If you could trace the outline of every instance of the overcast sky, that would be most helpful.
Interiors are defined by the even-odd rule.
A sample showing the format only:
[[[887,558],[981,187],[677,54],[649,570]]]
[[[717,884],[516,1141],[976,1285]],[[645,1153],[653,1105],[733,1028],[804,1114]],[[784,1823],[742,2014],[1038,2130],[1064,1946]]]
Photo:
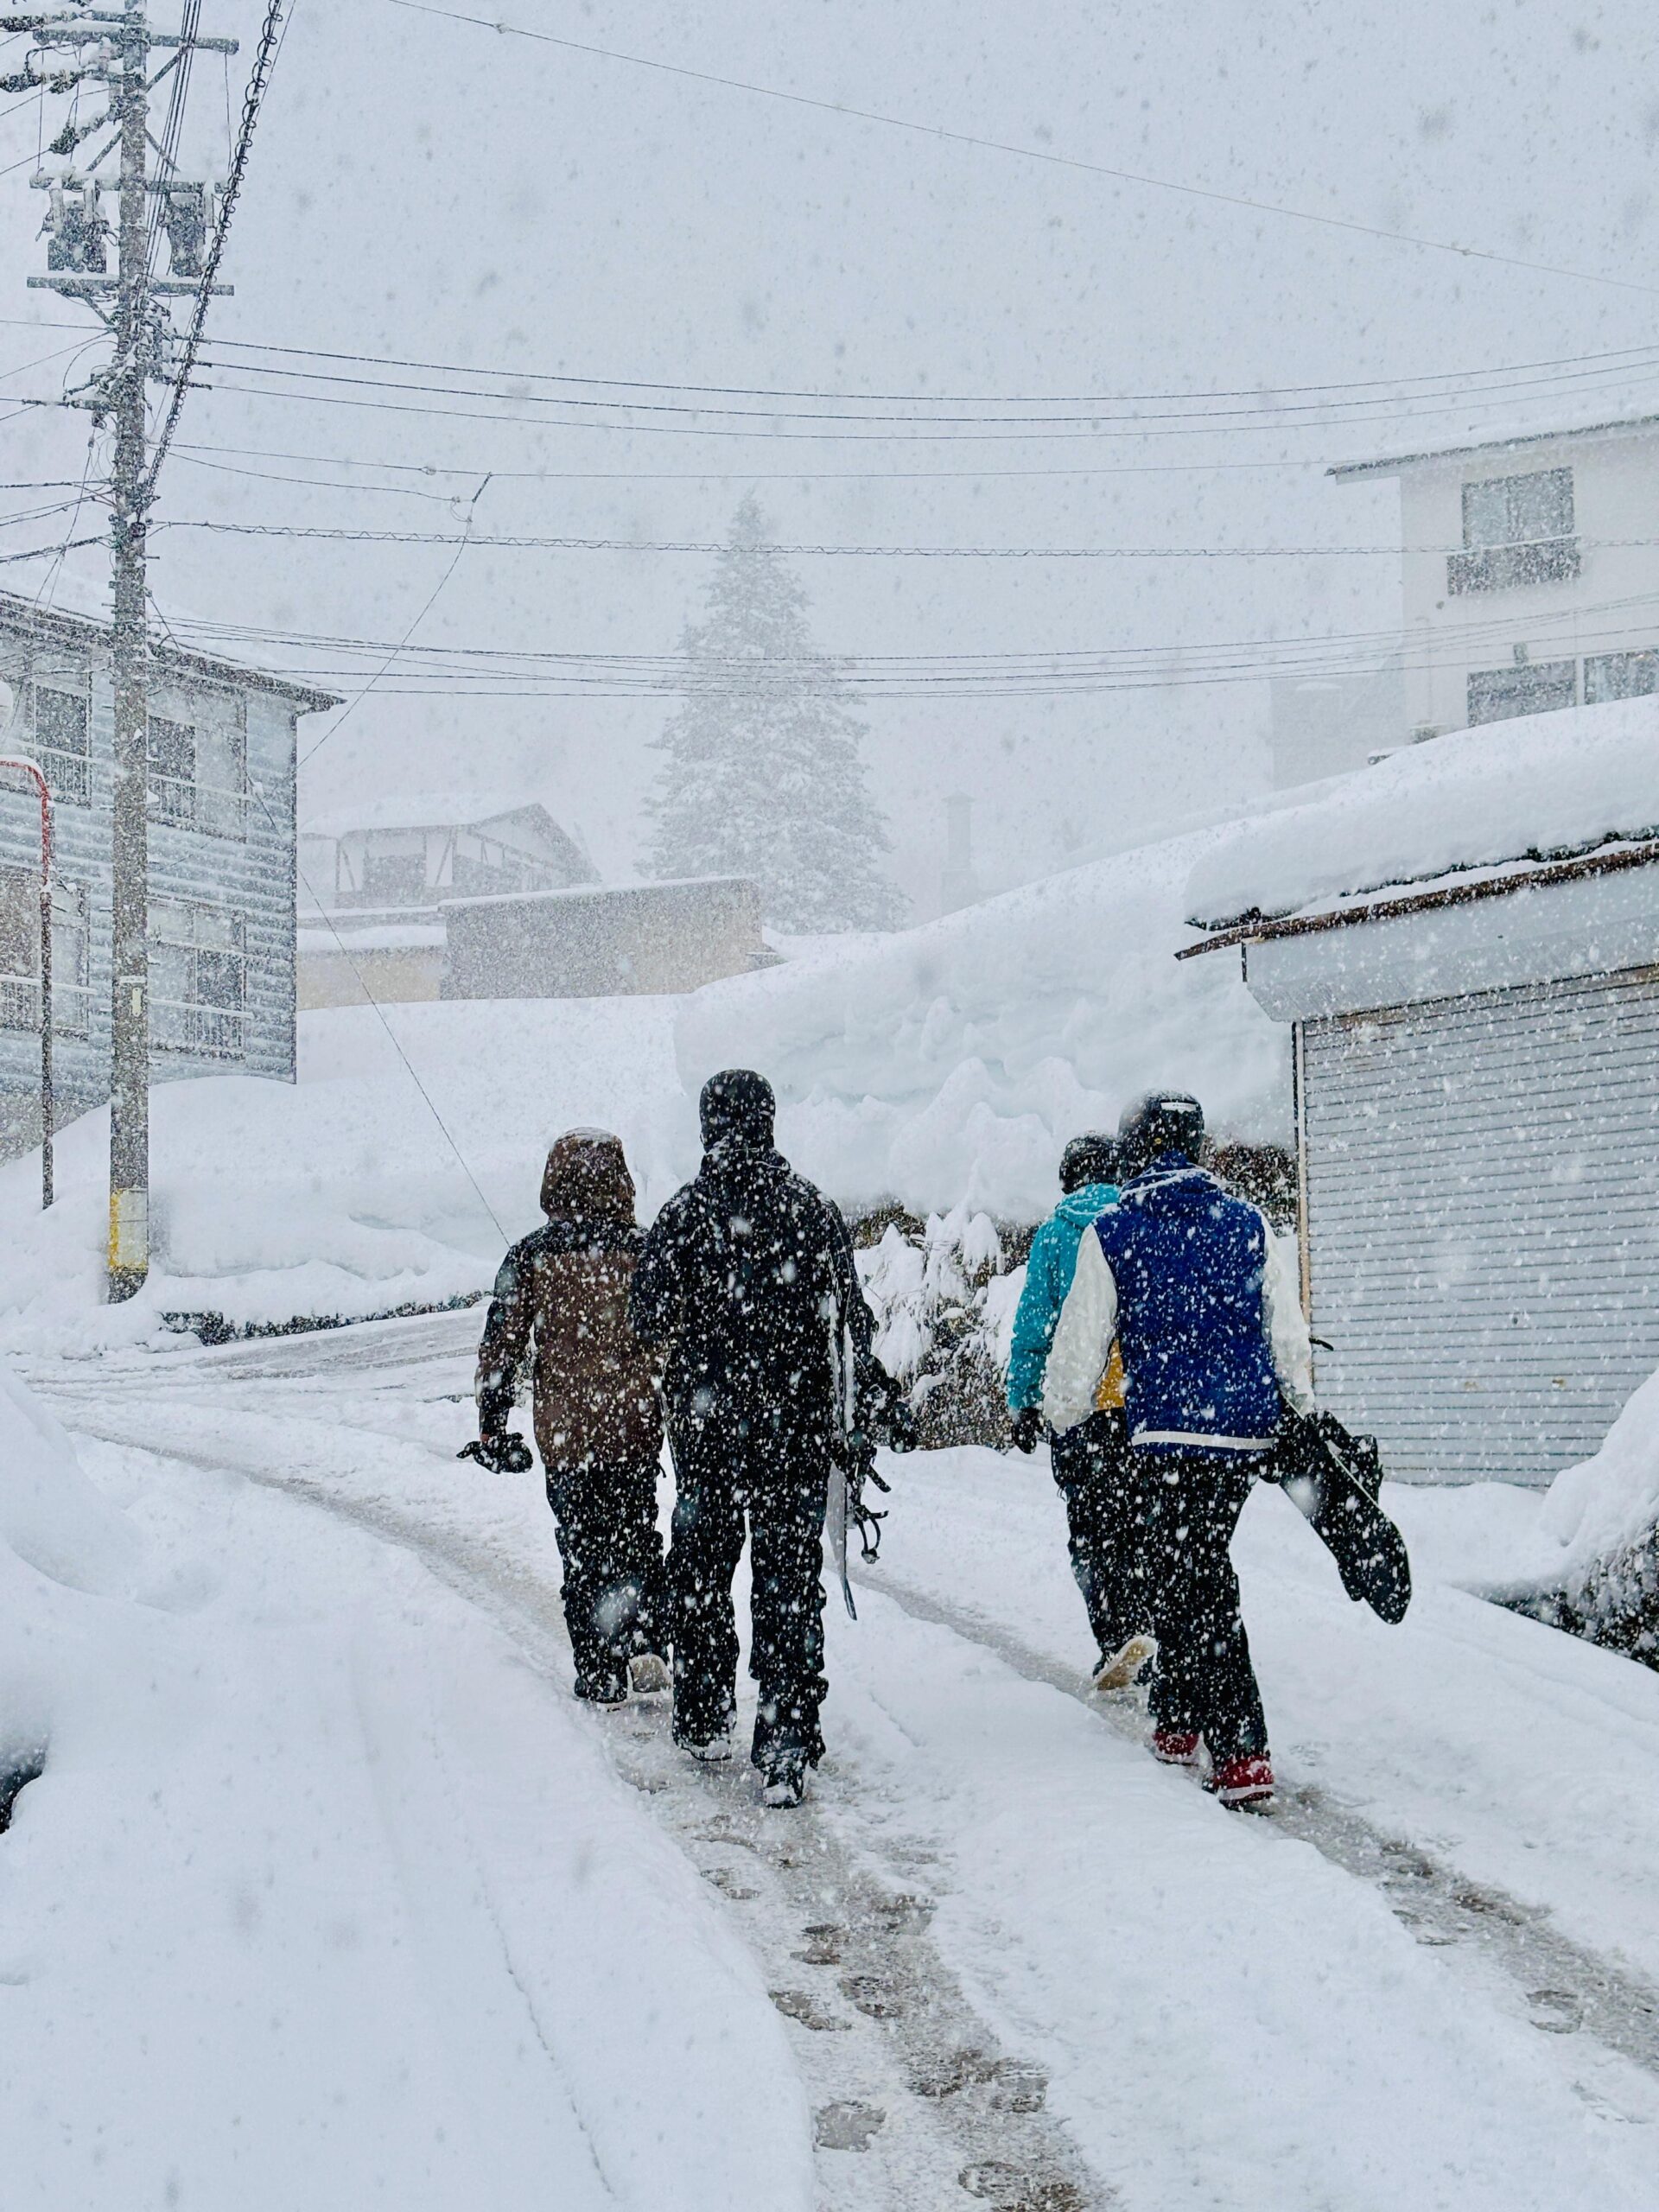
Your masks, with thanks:
[[[1198,650],[1223,640],[1382,632],[1398,621],[1398,563],[1385,556],[1218,558],[1226,549],[1389,545],[1398,533],[1393,487],[1329,485],[1332,461],[1659,405],[1659,73],[1651,5],[1388,0],[1386,4],[971,5],[874,0],[457,3],[566,40],[995,141],[997,151],[441,18],[384,0],[297,0],[257,135],[212,331],[235,340],[569,376],[847,394],[1093,395],[1100,407],[1065,436],[988,437],[982,418],[903,441],[816,425],[643,415],[544,427],[390,411],[361,385],[298,398],[213,345],[181,439],[164,482],[162,517],[450,533],[485,474],[475,533],[713,539],[753,486],[788,543],[873,545],[1204,548],[1185,560],[801,559],[822,643],[849,656]],[[1246,795],[1266,779],[1267,694],[1250,645],[1242,681],[1076,694],[871,701],[868,754],[905,886],[925,912],[937,899],[945,793],[970,792],[985,878],[1013,880],[1077,849]],[[584,833],[607,874],[633,865],[659,698],[408,698],[396,676],[352,709],[307,772],[314,805],[395,787],[532,791]],[[697,556],[473,549],[463,553],[414,634],[416,644],[617,654],[671,654],[708,574]],[[154,590],[162,613],[296,633],[401,640],[454,561],[451,550],[209,536],[158,533]],[[29,176],[39,102],[0,119],[0,184],[9,393],[54,392],[62,363],[16,372],[73,334],[25,327],[80,315],[22,283],[44,261]],[[1155,397],[1421,378],[1560,360],[1534,388],[1428,405],[1359,392],[1302,416],[1179,426]],[[1,425],[15,481],[79,473],[85,418],[34,412]],[[202,60],[194,84],[189,142],[224,162],[224,73]],[[245,0],[206,0],[202,27],[244,38],[230,72],[238,103],[261,10]],[[62,563],[49,588],[64,604],[104,605],[105,563],[96,551]],[[1067,165],[1085,162],[1368,226],[1339,229]],[[1554,275],[1367,234],[1400,231],[1572,272]],[[8,549],[51,542],[58,519],[10,526]],[[1645,346],[1656,368],[1585,359]],[[467,473],[416,479],[383,466],[411,462]],[[425,394],[405,406],[501,410]],[[8,579],[33,593],[48,573],[35,562]]]

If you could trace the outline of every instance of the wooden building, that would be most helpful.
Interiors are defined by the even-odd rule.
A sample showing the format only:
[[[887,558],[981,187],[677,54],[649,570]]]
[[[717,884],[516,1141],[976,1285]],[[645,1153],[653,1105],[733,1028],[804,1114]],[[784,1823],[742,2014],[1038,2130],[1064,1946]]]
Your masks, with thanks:
[[[284,678],[175,647],[153,648],[149,696],[149,852],[151,1069],[153,1081],[226,1071],[293,1079],[296,1053],[296,734],[298,717],[337,705],[337,699]],[[9,701],[0,752],[29,756],[41,766],[53,796],[56,847],[53,954],[58,1122],[107,1099],[110,1051],[112,709],[110,626],[0,593],[0,677]],[[0,776],[0,1157],[39,1142],[39,813],[33,791],[17,776]]]

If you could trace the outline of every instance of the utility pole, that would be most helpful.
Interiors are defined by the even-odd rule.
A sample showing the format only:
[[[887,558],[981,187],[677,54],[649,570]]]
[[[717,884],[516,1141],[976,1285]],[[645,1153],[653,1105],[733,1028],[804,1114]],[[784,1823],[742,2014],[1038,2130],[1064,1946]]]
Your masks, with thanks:
[[[111,1032],[108,1284],[111,1303],[130,1298],[142,1287],[148,1271],[149,1153],[147,568],[146,396],[143,350],[148,339],[148,41],[141,0],[126,0],[114,105],[118,102],[120,156],[116,352],[105,391],[114,404],[115,451],[112,487],[113,752],[111,848]]]
[[[131,1297],[143,1284],[149,1266],[148,738],[147,525],[154,490],[148,474],[147,381],[163,377],[163,338],[172,334],[156,301],[170,295],[201,296],[201,269],[162,279],[150,272],[149,194],[162,192],[168,211],[193,191],[208,208],[211,196],[174,175],[150,178],[149,119],[152,49],[172,50],[161,74],[183,66],[194,50],[235,53],[235,41],[152,33],[143,0],[121,0],[119,11],[74,0],[47,15],[0,18],[0,30],[33,30],[37,54],[58,47],[75,50],[74,67],[10,81],[67,91],[92,79],[109,85],[108,112],[87,125],[68,124],[50,149],[73,157],[78,143],[112,123],[116,133],[86,170],[37,175],[33,183],[50,193],[48,272],[28,283],[84,301],[113,334],[114,358],[84,391],[66,399],[114,428],[111,486],[113,760],[111,839],[111,1028],[108,1294],[112,1303]],[[116,272],[107,274],[99,168],[111,151],[119,155]]]

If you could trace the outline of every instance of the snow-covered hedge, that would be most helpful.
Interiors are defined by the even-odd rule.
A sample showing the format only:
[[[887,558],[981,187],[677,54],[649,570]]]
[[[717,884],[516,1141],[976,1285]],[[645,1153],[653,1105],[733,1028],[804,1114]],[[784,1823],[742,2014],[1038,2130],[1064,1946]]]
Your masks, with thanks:
[[[1539,1530],[1553,1554],[1525,1586],[1502,1593],[1512,1605],[1659,1666],[1659,1374],[1632,1395],[1596,1455],[1557,1476],[1544,1502]]]

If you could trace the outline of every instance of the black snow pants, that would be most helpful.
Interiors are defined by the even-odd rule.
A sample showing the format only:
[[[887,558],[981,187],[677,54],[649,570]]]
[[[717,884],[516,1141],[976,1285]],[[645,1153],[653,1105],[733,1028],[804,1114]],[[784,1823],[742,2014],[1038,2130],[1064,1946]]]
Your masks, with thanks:
[[[1153,1719],[1161,1730],[1199,1732],[1217,1765],[1243,1753],[1267,1752],[1266,1721],[1241,1615],[1239,1586],[1230,1554],[1230,1541],[1254,1479],[1249,1461],[1142,1448],[1133,1450],[1137,1543],[1159,1659],[1151,1692]]]
[[[658,1462],[654,1459],[607,1466],[549,1467],[546,1485],[564,1571],[561,1596],[575,1662],[577,1697],[608,1700],[626,1693],[628,1660],[643,1652],[665,1653],[668,1624],[663,1547],[657,1518]]]
[[[728,1727],[734,1712],[739,1649],[732,1586],[747,1529],[751,1549],[752,1630],[750,1671],[760,1693],[751,1758],[763,1769],[778,1752],[803,1750],[814,1765],[824,1751],[817,1717],[828,1688],[823,1674],[822,1538],[831,1461],[827,1433],[718,1419],[675,1423],[671,1433],[677,1487],[668,1568],[672,1608],[675,1739],[686,1746],[708,1743]]]
[[[1126,1418],[1121,1412],[1100,1411],[1066,1433],[1051,1433],[1051,1458],[1055,1480],[1064,1497],[1068,1522],[1068,1546],[1072,1568],[1103,1661],[1149,1625],[1147,1602],[1140,1577],[1132,1467],[1128,1464]]]

